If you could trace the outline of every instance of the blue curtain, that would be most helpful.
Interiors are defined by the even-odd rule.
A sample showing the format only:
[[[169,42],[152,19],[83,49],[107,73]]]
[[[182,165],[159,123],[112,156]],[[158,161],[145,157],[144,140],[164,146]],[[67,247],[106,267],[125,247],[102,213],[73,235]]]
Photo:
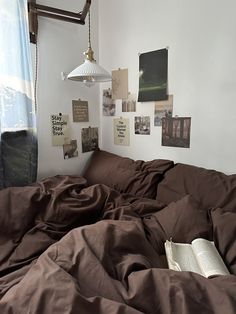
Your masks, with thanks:
[[[0,188],[11,186],[20,186],[30,184],[36,180],[37,172],[37,148],[36,125],[36,117],[34,99],[34,95],[31,54],[30,47],[28,23],[27,0],[0,0],[0,136]]]

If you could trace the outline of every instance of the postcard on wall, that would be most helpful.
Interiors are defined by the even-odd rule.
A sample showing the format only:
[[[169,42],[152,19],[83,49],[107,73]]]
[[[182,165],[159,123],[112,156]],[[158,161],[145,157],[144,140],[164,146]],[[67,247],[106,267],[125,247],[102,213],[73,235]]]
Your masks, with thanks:
[[[129,146],[130,144],[130,132],[129,119],[120,117],[122,118],[117,118],[113,120],[114,134],[114,144],[117,145]]]
[[[172,117],[173,109],[173,95],[169,95],[167,100],[159,101],[155,102],[154,121],[154,126],[162,126],[162,118],[167,117]]]
[[[172,118],[163,118],[162,121],[162,146],[167,146],[178,147],[189,148],[190,146],[190,137],[191,121],[191,117],[174,117]]]
[[[88,122],[89,120],[88,103],[87,101],[77,100],[72,100],[72,108],[73,118],[73,122]]]
[[[52,116],[51,114],[51,118],[52,138],[52,145],[55,146],[61,146],[69,142],[71,138],[70,134],[69,119],[69,115],[57,114],[53,114]]]
[[[134,95],[130,95],[129,94],[128,99],[123,99],[122,102],[122,112],[136,112],[136,96]]]
[[[128,69],[120,69],[112,71],[112,98],[115,99],[127,99],[128,97]]]
[[[71,140],[70,143],[66,144],[63,145],[63,151],[64,159],[70,159],[68,158],[78,157],[77,142],[77,140]]]
[[[89,127],[87,128],[82,128],[81,133],[82,149],[82,153],[93,151],[99,148],[99,141],[98,128],[96,127]]]
[[[103,116],[114,116],[116,112],[116,107],[115,100],[112,99],[112,93],[111,89],[105,89],[107,90],[103,90]]]
[[[167,91],[168,69],[168,49],[162,49],[154,51],[140,54],[139,59],[139,90],[138,101],[141,102],[165,100],[167,99]]]
[[[148,135],[150,135],[150,117],[148,116],[137,116],[136,118],[135,116],[134,122],[135,134]]]

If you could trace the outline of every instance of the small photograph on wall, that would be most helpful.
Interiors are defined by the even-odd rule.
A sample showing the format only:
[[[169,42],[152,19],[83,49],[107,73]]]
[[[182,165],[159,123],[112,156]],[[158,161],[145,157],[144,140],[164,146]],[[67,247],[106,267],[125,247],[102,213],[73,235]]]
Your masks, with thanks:
[[[190,136],[191,122],[191,118],[189,117],[175,117],[171,118],[163,118],[162,121],[162,146],[180,147],[185,148],[189,148],[190,146]]]
[[[161,49],[154,51],[140,54],[139,59],[139,90],[138,101],[141,102],[156,101],[161,100],[165,100],[168,98],[167,91],[167,86],[168,64],[168,49]]]
[[[63,149],[64,159],[70,159],[68,158],[78,157],[77,142],[77,140],[71,140],[70,143],[66,144],[63,145]]]
[[[116,112],[116,106],[115,101],[116,100],[112,99],[112,93],[111,89],[105,89],[107,90],[103,90],[103,116],[114,116]]]
[[[129,95],[128,99],[122,100],[122,112],[136,112],[136,97],[133,95]]]
[[[173,95],[169,95],[167,100],[159,101],[155,102],[154,119],[154,126],[162,126],[162,118],[165,118],[172,117],[173,109]]]
[[[114,144],[117,145],[129,146],[130,144],[130,128],[129,119],[120,117],[121,118],[115,118],[113,121],[114,139]]]
[[[72,104],[73,122],[88,122],[89,120],[88,103],[87,101],[78,100],[74,100],[73,99]]]
[[[86,128],[83,128],[81,131],[82,149],[82,153],[93,151],[97,149],[98,149],[99,145],[98,144],[98,128],[96,127],[90,127]]]
[[[146,135],[150,135],[150,117],[148,116],[136,116],[134,122],[135,134]]]

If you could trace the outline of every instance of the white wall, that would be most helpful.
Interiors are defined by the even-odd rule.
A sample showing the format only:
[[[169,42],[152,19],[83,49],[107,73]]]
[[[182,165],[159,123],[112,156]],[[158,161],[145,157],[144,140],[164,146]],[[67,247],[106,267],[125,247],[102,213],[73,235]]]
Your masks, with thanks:
[[[161,127],[154,127],[154,102],[138,103],[137,113],[121,113],[121,102],[117,102],[117,116],[130,117],[131,129],[131,142],[129,147],[113,145],[113,118],[101,116],[102,130],[102,148],[109,151],[136,159],[150,160],[157,158],[165,158],[180,162],[216,169],[228,173],[236,173],[236,147],[235,143],[236,127],[236,39],[236,20],[235,16],[236,8],[236,0],[175,0],[99,0],[99,43],[100,63],[109,70],[121,68],[129,68],[129,92],[138,94],[138,53],[169,47],[169,94],[174,94],[174,115],[192,117],[190,149],[161,146]],[[151,115],[151,135],[134,135],[133,118],[137,115]],[[100,87],[100,103],[102,89],[110,84]]]
[[[88,33],[88,23],[84,26],[41,17],[39,17],[38,52],[39,57],[37,98],[38,106],[38,129],[39,151],[38,178],[59,174],[80,174],[87,160],[91,153],[81,153],[81,128],[91,126],[99,127],[99,91],[98,87],[88,88],[77,82],[61,80],[61,72],[63,71],[68,73],[77,66],[82,63],[84,58],[83,53],[87,49]],[[69,114],[71,123],[72,139],[77,139],[78,143],[79,157],[64,160],[63,157],[62,147],[58,147],[52,146],[51,141],[50,115],[60,113]],[[72,123],[72,99],[80,99],[89,101],[89,123]],[[85,0],[72,0],[68,1],[60,0],[37,0],[38,3],[75,12],[80,12],[85,4]],[[98,50],[97,17],[97,2],[94,1],[91,8],[91,24],[92,32],[91,37],[92,45],[95,55]],[[33,56],[35,56],[35,46],[32,45]]]

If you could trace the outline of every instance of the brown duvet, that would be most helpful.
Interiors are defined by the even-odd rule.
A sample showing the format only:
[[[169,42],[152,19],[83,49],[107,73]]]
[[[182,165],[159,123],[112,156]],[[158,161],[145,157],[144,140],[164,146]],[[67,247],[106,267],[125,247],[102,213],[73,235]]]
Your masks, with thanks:
[[[56,176],[42,181],[32,186],[17,188],[10,188],[0,191],[0,313],[31,313],[35,314],[86,313],[96,314],[149,313],[177,314],[212,313],[227,314],[236,313],[236,278],[234,274],[211,279],[189,272],[179,272],[168,270],[162,256],[164,240],[171,235],[179,241],[190,241],[196,237],[216,238],[219,250],[232,274],[235,270],[236,256],[234,239],[235,235],[235,221],[219,209],[213,209],[211,214],[199,208],[199,204],[188,195],[175,203],[166,206],[158,201],[124,194],[122,195],[104,185],[94,185],[87,188],[85,178],[73,176]],[[231,235],[221,226],[221,216],[227,220]]]

